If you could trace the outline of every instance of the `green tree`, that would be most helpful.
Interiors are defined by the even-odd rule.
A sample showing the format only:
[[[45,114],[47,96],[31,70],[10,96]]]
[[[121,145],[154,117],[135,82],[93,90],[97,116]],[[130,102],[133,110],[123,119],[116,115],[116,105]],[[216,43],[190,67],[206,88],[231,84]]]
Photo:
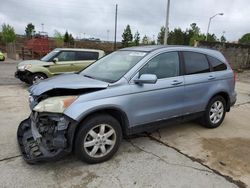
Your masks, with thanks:
[[[197,25],[196,23],[192,23],[191,25],[190,23],[191,31],[195,34],[199,34],[200,33],[200,29]]]
[[[2,35],[1,37],[4,43],[5,41],[6,45],[8,43],[14,42],[16,38],[16,36],[14,28],[8,24],[3,24],[2,27]]]
[[[185,32],[184,32],[179,28],[175,28],[173,32],[172,30],[169,34],[168,39],[168,44],[175,45],[184,45],[185,43]]]
[[[64,41],[65,43],[69,43],[69,34],[67,30],[64,35]]]
[[[134,42],[135,46],[139,46],[140,40],[140,35],[138,31],[137,31],[134,36]]]
[[[157,40],[157,44],[164,44],[165,28],[166,27],[162,26],[159,33],[158,34]]]
[[[150,40],[148,36],[144,35],[144,37],[142,38],[142,42],[145,46],[146,45],[150,44]]]
[[[225,43],[227,41],[224,35],[222,35],[220,39],[220,42]]]
[[[250,33],[247,33],[245,34],[240,38],[238,42],[242,44],[250,44]]]
[[[130,25],[127,25],[122,35],[122,39],[123,37],[122,41],[122,45],[123,47],[127,47],[131,44],[133,40],[133,36],[130,28]]]
[[[187,31],[186,37],[188,38],[185,38],[189,40],[189,45],[193,46],[195,42],[195,41],[204,40],[206,39],[206,36],[203,34],[201,34],[200,29],[197,25],[196,23],[192,23],[191,25],[190,23],[190,27]]]
[[[64,42],[64,37],[63,36],[59,31],[55,30],[54,33],[54,37],[56,42],[56,46],[58,47],[62,47]]]
[[[73,34],[69,34],[69,43],[70,45],[74,45],[74,39],[72,35]]]
[[[156,45],[156,44],[155,40],[153,40],[149,43],[152,45]]]
[[[35,34],[35,27],[32,23],[30,23],[28,24],[27,25],[25,29],[26,35],[29,39],[30,38]]]
[[[210,42],[214,42],[218,41],[218,40],[215,34],[212,34],[208,33],[207,41]]]

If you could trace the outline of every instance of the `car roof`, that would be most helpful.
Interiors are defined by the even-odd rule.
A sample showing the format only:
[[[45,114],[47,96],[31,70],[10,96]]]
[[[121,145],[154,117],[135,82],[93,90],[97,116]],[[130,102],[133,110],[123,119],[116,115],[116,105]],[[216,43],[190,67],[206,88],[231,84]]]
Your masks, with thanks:
[[[224,57],[219,51],[205,48],[192,47],[188,46],[176,45],[146,45],[148,46],[143,46],[131,47],[120,49],[122,51],[138,51],[147,52],[149,53],[158,50],[162,50],[166,49],[171,50],[186,51],[190,51],[194,52],[203,53],[208,55],[213,56],[223,61],[226,61]]]
[[[105,52],[102,50],[94,49],[80,48],[56,48],[53,50],[64,51],[84,51],[99,52]]]

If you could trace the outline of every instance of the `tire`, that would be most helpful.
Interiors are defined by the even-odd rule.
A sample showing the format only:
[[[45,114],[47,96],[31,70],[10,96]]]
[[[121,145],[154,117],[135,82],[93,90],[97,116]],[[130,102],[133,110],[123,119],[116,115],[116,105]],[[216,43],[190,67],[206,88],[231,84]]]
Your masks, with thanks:
[[[119,148],[121,142],[122,136],[122,132],[120,124],[116,119],[109,115],[105,114],[96,114],[86,119],[80,126],[81,126],[76,136],[75,141],[75,148],[74,146],[75,153],[78,158],[83,161],[91,164],[100,163],[108,160],[116,153]],[[112,132],[113,130],[113,134],[111,134]]]
[[[220,126],[224,119],[226,112],[226,103],[225,99],[221,96],[214,96],[209,102],[206,108],[206,110],[201,120],[202,125],[208,128],[216,128]]]
[[[35,73],[31,75],[29,79],[29,84],[33,84],[38,83],[43,80],[47,78],[47,76],[45,74],[41,73]]]

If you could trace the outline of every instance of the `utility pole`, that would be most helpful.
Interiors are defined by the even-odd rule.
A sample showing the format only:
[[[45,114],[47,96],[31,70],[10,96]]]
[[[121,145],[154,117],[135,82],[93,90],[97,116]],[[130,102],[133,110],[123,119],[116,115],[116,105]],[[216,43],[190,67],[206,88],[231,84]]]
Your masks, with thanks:
[[[164,45],[167,45],[168,34],[169,30],[169,18],[170,4],[170,0],[167,0],[167,4],[166,17],[165,32],[164,41]]]
[[[118,8],[118,4],[116,4],[115,17],[115,30],[114,43],[114,51],[115,51],[117,47],[116,46],[117,30],[117,16]]]
[[[44,32],[44,23],[41,23],[42,28],[42,32]]]
[[[109,41],[109,34],[110,30],[108,28],[107,33],[107,41]]]

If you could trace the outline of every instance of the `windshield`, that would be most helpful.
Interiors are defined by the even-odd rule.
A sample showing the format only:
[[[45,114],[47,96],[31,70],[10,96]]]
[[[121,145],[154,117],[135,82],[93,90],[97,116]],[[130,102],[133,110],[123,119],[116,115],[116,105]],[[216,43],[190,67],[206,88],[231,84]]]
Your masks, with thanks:
[[[117,51],[108,55],[97,61],[85,69],[79,74],[81,74],[87,77],[89,77],[95,79],[101,80],[112,83],[117,81],[125,74],[136,64],[147,54],[145,52],[127,51]]]
[[[52,51],[46,55],[42,58],[41,57],[41,61],[47,62],[51,60],[51,58],[52,58],[60,51],[56,50],[54,50]]]

